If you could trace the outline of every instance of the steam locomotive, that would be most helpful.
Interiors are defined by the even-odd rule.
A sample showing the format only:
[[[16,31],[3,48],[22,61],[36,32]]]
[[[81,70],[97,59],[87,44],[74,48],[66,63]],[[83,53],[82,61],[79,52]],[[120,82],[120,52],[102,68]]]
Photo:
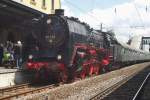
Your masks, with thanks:
[[[52,80],[56,80],[60,82],[66,82],[67,80],[71,80],[77,78],[85,78],[86,76],[99,75],[102,71],[106,71],[110,70],[113,66],[113,64],[120,63],[129,62],[144,61],[150,59],[150,54],[146,54],[142,51],[135,50],[129,47],[130,46],[125,46],[118,42],[115,37],[111,32],[103,32],[99,30],[95,30],[89,27],[86,23],[80,22],[77,18],[69,17],[63,15],[63,10],[58,10],[55,15],[46,15],[40,19],[32,21],[32,30],[26,34],[23,38],[24,43],[23,45],[22,54],[24,63],[23,64],[23,68],[28,71],[32,71],[36,79]],[[145,59],[144,55],[147,57]],[[134,56],[130,55],[134,54]]]

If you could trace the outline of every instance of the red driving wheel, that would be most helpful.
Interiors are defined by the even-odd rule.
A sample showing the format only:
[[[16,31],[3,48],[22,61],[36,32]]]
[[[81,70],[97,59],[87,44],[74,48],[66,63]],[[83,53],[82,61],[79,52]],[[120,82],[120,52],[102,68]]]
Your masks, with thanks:
[[[67,71],[60,71],[59,77],[59,81],[64,83],[67,82],[67,77],[68,79],[66,72]]]
[[[94,71],[94,66],[92,65],[90,67],[89,74],[91,77]]]
[[[80,78],[83,79],[86,77],[86,71],[87,70],[83,69],[80,74]]]
[[[100,68],[98,64],[95,68],[95,74],[98,75],[99,75],[99,70]]]

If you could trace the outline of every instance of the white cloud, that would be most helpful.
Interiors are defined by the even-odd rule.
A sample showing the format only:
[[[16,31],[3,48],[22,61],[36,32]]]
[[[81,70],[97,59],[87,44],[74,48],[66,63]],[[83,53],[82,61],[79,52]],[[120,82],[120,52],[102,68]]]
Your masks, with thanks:
[[[150,7],[146,13],[146,4],[148,4],[147,0],[135,0],[131,2],[128,2],[105,9],[102,9],[98,8],[94,9],[90,12],[78,15],[76,15],[81,20],[87,23],[91,26],[95,28],[99,28],[100,23],[103,23],[104,25],[104,27],[113,29],[116,33],[116,35],[118,39],[123,41],[126,42],[130,36],[135,35],[141,35],[150,36],[150,19],[149,21],[150,15]],[[67,15],[75,15],[70,9],[66,7],[66,11]],[[136,27],[136,28],[133,26],[145,26],[145,28],[139,27],[140,28]],[[116,9],[116,14],[115,11],[115,7]]]
[[[62,9],[66,10],[65,11],[65,16],[75,16],[75,15],[71,9],[67,6],[66,5],[62,5]]]

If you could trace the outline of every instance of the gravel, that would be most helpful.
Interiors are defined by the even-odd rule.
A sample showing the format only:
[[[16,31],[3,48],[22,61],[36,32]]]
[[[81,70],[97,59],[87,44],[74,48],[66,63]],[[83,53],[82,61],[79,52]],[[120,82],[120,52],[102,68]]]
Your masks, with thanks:
[[[40,93],[29,95],[25,97],[20,98],[17,100],[87,100],[93,96],[97,94],[97,92],[98,92],[102,91],[111,86],[117,82],[121,81],[122,79],[140,71],[147,67],[150,63],[141,63],[143,64],[138,64],[130,66],[117,70],[104,74],[97,76],[89,78],[72,83],[68,84],[65,84],[53,89],[47,90],[41,93]]]

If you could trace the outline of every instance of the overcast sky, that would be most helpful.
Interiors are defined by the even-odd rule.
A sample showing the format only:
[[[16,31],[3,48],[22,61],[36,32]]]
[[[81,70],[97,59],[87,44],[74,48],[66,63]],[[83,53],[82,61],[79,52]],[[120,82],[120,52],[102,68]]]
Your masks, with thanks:
[[[77,17],[82,21],[87,22],[91,27],[98,28],[100,27],[100,23],[103,23],[104,30],[109,30],[113,29],[115,32],[118,39],[124,42],[126,42],[127,41],[129,37],[137,35],[144,36],[150,36],[150,0],[61,0],[62,4],[62,8],[66,9],[65,10],[65,14],[68,16],[73,16]]]

